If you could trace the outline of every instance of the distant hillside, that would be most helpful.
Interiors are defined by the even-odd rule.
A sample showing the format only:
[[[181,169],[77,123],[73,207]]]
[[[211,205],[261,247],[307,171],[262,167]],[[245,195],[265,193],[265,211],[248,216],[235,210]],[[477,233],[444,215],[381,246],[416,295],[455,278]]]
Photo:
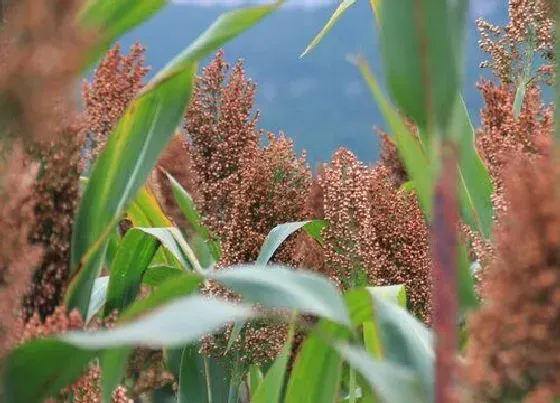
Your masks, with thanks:
[[[234,61],[241,56],[244,60],[250,77],[258,83],[257,107],[261,112],[260,126],[271,131],[283,130],[289,136],[295,139],[298,149],[307,149],[311,163],[329,160],[332,153],[339,146],[349,147],[364,161],[372,162],[377,159],[377,140],[372,131],[373,125],[383,126],[382,119],[354,66],[346,61],[346,54],[360,52],[367,55],[377,75],[382,77],[378,61],[378,44],[368,2],[364,1],[346,13],[320,46],[302,60],[298,57],[305,46],[328,19],[334,7],[286,8],[269,17],[253,29],[236,39],[225,48],[227,60]],[[160,68],[210,24],[225,9],[221,7],[200,7],[175,4],[168,6],[150,21],[120,40],[125,48],[138,39],[147,46],[149,62],[156,70]],[[474,86],[480,75],[479,64],[482,58],[478,50],[476,33],[472,26],[469,36],[465,91],[466,101],[476,123],[481,103],[480,97]],[[494,0],[474,1],[475,8],[492,14],[492,21],[504,20],[505,5],[497,6]]]

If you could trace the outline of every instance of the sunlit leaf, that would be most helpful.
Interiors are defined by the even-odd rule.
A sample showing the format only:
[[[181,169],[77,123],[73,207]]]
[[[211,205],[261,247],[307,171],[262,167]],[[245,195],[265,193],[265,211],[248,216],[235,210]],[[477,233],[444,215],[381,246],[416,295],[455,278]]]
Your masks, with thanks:
[[[153,169],[161,152],[167,144],[184,115],[184,111],[191,97],[194,74],[199,60],[219,48],[225,43],[259,21],[278,7],[280,2],[271,5],[246,8],[225,13],[204,33],[165,67],[148,83],[131,103],[109,138],[93,169],[76,214],[72,235],[71,264],[71,279],[65,301],[70,309],[77,308],[82,315],[86,315],[93,283],[99,274],[107,246],[107,238],[118,222],[122,213],[134,198]]]
[[[356,0],[342,0],[333,13],[329,20],[319,33],[313,39],[300,56],[300,58],[303,57],[318,45],[324,37],[331,29],[334,25],[342,16],[347,10],[350,7],[356,3]]]

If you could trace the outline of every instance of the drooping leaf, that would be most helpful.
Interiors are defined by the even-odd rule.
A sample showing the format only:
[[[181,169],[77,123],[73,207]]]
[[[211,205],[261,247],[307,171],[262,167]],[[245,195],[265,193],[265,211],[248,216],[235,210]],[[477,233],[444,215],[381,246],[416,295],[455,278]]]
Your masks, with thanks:
[[[71,280],[65,300],[70,309],[77,308],[82,315],[86,315],[92,287],[101,267],[107,246],[107,238],[123,212],[135,196],[156,164],[159,155],[170,139],[181,120],[192,93],[193,78],[198,60],[207,55],[275,10],[281,3],[277,2],[271,5],[254,7],[232,11],[224,14],[204,33],[154,77],[131,103],[109,138],[107,144],[97,160],[78,208],[72,233],[71,266]]]
[[[241,295],[248,301],[261,304],[266,307],[273,308],[288,308],[302,312],[314,314],[348,326],[350,322],[344,303],[333,284],[329,282],[326,278],[313,273],[300,270],[295,270],[279,266],[257,266],[246,265],[209,272],[207,277],[213,279]]]
[[[325,220],[307,220],[309,221],[293,222],[280,224],[271,230],[264,241],[255,263],[264,265],[267,264],[281,244],[291,235],[298,230],[303,228],[306,232],[316,240],[321,241],[321,230],[327,225]]]
[[[196,259],[192,251],[184,239],[183,234],[176,228],[171,227],[167,228],[137,228],[138,231],[142,231],[152,236],[161,242],[162,246],[166,248],[176,260],[183,268],[183,269],[188,271],[193,270],[193,262],[196,266]]]
[[[356,0],[343,0],[337,7],[330,18],[326,24],[322,29],[313,39],[300,56],[300,58],[303,57],[318,45],[324,37],[331,29],[334,25],[342,16],[347,10],[350,7],[356,3]]]
[[[119,318],[120,321],[128,321],[132,318],[162,306],[169,302],[194,293],[198,290],[202,282],[202,277],[192,274],[183,272],[180,276],[173,276],[162,283],[147,297],[137,301],[121,314]]]
[[[431,401],[424,393],[418,379],[413,372],[404,367],[385,361],[378,361],[371,358],[367,352],[349,344],[340,342],[335,344],[335,348],[342,357],[365,379],[377,398],[377,401],[385,403],[423,403]]]
[[[133,228],[127,231],[116,254],[110,275],[105,306],[105,315],[108,315],[115,310],[122,313],[136,298],[146,269],[151,262],[160,244],[157,239],[143,231]]]
[[[117,347],[132,346],[161,347],[183,345],[197,340],[202,336],[213,333],[233,320],[246,319],[255,315],[250,307],[195,295],[177,299],[141,317],[135,321],[121,325],[109,330],[103,330],[95,332],[70,332],[60,336],[60,340],[83,349],[99,350]]]

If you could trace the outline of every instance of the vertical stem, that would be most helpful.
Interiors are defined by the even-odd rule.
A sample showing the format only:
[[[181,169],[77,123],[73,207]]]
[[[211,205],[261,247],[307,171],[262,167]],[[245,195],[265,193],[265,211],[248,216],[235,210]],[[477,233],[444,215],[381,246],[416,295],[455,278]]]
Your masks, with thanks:
[[[459,215],[457,197],[457,158],[455,148],[449,139],[444,139],[442,146],[442,162],[441,173],[435,190],[434,209],[434,218],[432,230],[433,274],[433,326],[436,336],[435,403],[445,403],[453,401],[451,393],[455,383],[455,357],[457,349],[457,274],[458,266],[457,230],[459,222]]]
[[[554,110],[555,132],[555,141],[557,148],[560,142],[560,73],[560,64],[558,60],[558,56],[560,55],[560,11],[558,1],[554,0],[553,7],[555,18],[555,41],[554,54],[553,61],[555,65],[555,106]]]

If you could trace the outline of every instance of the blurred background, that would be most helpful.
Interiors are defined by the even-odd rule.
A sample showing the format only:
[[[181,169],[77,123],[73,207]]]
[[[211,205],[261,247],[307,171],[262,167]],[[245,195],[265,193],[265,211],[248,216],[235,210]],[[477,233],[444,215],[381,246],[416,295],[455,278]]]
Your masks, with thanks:
[[[348,10],[317,48],[302,59],[298,58],[301,52],[328,20],[339,1],[328,0],[289,0],[284,7],[251,30],[231,42],[225,49],[225,58],[232,63],[239,58],[244,58],[248,76],[258,82],[257,107],[261,111],[260,128],[276,132],[281,130],[294,139],[297,150],[306,149],[311,165],[330,160],[331,154],[340,146],[350,148],[363,162],[374,162],[378,155],[378,141],[372,127],[384,127],[383,120],[356,68],[345,59],[348,54],[365,53],[378,77],[382,79],[376,36],[370,33],[376,30],[367,1],[360,1]],[[227,8],[266,2],[253,0],[176,0],[144,25],[122,38],[120,44],[126,49],[137,40],[147,47],[148,64],[156,71],[188,44]],[[471,0],[464,95],[474,123],[478,124],[481,98],[475,84],[484,73],[478,66],[484,58],[478,47],[478,35],[473,21],[481,16],[493,23],[502,23],[507,20],[507,2],[502,0]]]

